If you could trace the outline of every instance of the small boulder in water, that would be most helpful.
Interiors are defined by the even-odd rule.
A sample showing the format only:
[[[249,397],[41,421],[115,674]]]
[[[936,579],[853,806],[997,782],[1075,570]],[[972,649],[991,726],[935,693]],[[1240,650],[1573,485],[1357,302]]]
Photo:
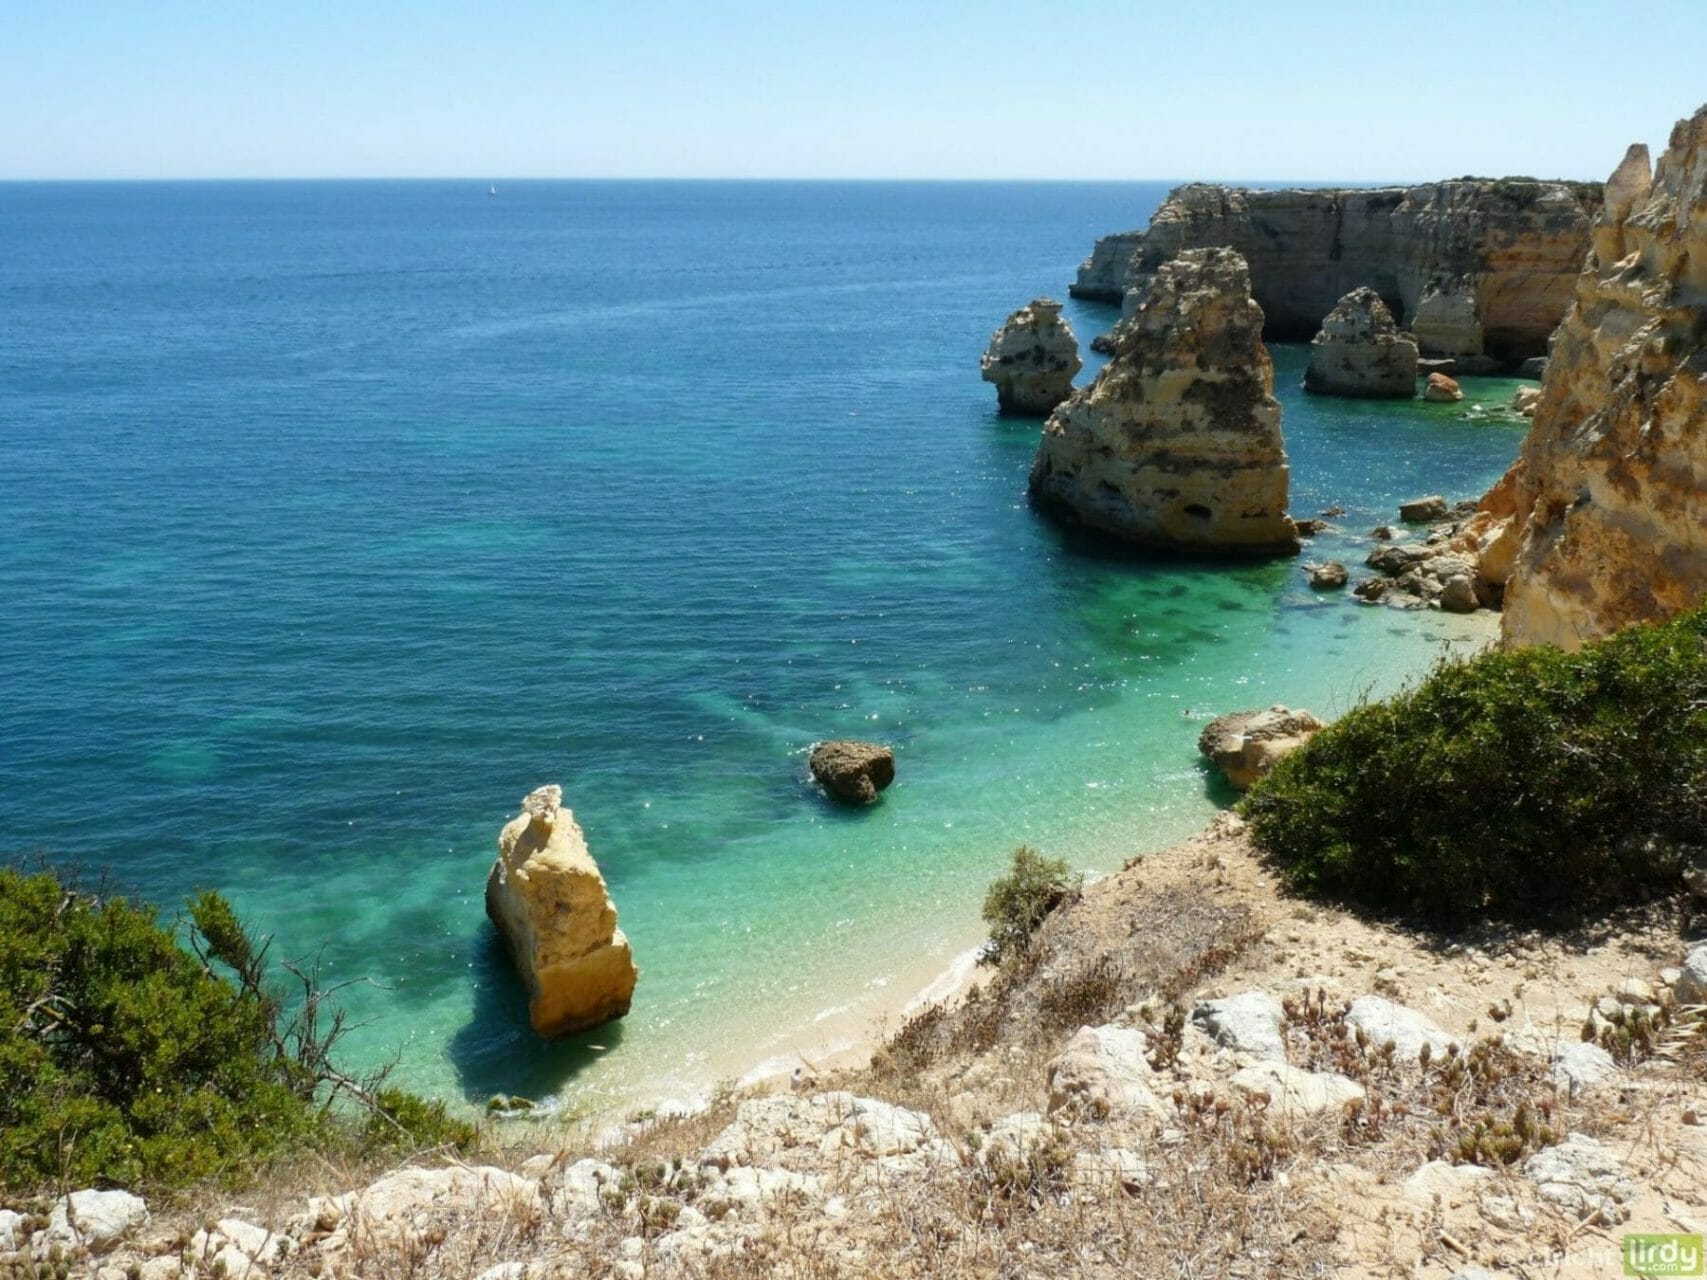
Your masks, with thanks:
[[[1423,394],[1424,399],[1431,402],[1454,403],[1463,400],[1463,393],[1459,384],[1456,380],[1442,373],[1437,372],[1428,374]]]
[[[1221,769],[1230,784],[1237,790],[1247,790],[1280,759],[1303,745],[1326,725],[1307,710],[1293,710],[1279,704],[1268,709],[1239,712],[1220,716],[1208,724],[1199,738],[1199,751]]]
[[[895,764],[892,749],[881,745],[849,740],[834,740],[817,743],[809,755],[809,767],[813,776],[833,798],[852,804],[869,804],[876,800],[878,794],[892,783],[895,775]]]

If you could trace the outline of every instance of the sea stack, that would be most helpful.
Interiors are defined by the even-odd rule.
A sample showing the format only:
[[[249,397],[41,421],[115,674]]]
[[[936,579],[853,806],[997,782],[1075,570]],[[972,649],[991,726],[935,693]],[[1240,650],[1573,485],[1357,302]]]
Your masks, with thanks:
[[[617,915],[604,880],[569,809],[561,808],[562,788],[547,784],[526,796],[521,814],[502,829],[497,858],[486,884],[486,911],[505,940],[529,995],[529,1017],[534,1031],[547,1039],[585,1030],[627,1014],[638,975],[627,938],[616,926]]]
[[[1311,344],[1310,358],[1302,389],[1319,394],[1364,398],[1412,398],[1416,393],[1418,349],[1414,340],[1400,332],[1388,309],[1376,291],[1364,285],[1346,294],[1324,319]]]
[[[1061,316],[1061,303],[1052,299],[1036,299],[1013,313],[994,334],[981,362],[982,380],[996,384],[999,409],[1004,413],[1046,416],[1071,394],[1073,377],[1083,368],[1074,331]]]
[[[1264,554],[1297,552],[1300,537],[1286,512],[1289,474],[1281,428],[1281,407],[1272,395],[1273,367],[1261,337],[1264,315],[1252,298],[1245,259],[1228,248],[1190,250],[1160,267],[1145,285],[1131,317],[1114,334],[1114,355],[1092,384],[1061,404],[1045,425],[1030,477],[1030,495],[1040,508],[1135,543],[1158,548]]]
[[[1651,176],[1646,148],[1633,146],[1613,176],[1574,299],[1552,342],[1540,396],[1520,459],[1483,505],[1499,512],[1495,497],[1509,494],[1510,519],[1483,550],[1482,573],[1506,584],[1502,631],[1507,644],[1549,643],[1572,649],[1631,623],[1662,620],[1707,599],[1707,106],[1676,126]]]

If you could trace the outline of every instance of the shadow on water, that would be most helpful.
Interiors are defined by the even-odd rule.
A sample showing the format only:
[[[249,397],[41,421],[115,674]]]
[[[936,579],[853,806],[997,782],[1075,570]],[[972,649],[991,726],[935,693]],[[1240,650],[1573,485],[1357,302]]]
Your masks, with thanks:
[[[448,1055],[467,1098],[478,1102],[499,1092],[537,1100],[558,1092],[593,1062],[618,1050],[626,1032],[620,1020],[580,1034],[553,1041],[541,1040],[530,1027],[526,994],[495,927],[484,922],[474,943],[474,1006],[468,1021],[448,1042]]]

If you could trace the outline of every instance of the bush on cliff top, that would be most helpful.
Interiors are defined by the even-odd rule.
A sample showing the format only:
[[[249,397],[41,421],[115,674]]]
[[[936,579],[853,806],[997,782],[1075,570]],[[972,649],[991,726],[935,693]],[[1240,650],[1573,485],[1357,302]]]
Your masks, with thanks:
[[[1079,892],[1083,878],[1072,872],[1065,860],[1047,858],[1028,846],[1021,845],[1014,850],[1010,872],[992,882],[987,891],[981,916],[991,927],[991,934],[983,952],[985,960],[998,961],[1021,951],[1049,913]]]
[[[1360,707],[1315,737],[1257,784],[1243,804],[1255,840],[1298,891],[1451,924],[1481,915],[1517,918],[1592,911],[1676,882],[1688,843],[1702,844],[1707,830],[1707,612],[1706,608],[1661,626],[1631,628],[1572,655],[1548,647],[1494,652],[1439,667],[1417,687],[1389,701]]]
[[[306,1002],[287,1015],[279,998],[263,985],[266,946],[255,946],[222,897],[206,893],[192,903],[184,947],[150,907],[69,888],[55,875],[0,868],[0,1185],[25,1190],[53,1184],[163,1187],[239,1177],[271,1158],[308,1148],[368,1151],[385,1147],[466,1143],[474,1131],[447,1118],[442,1107],[393,1091],[371,1092],[339,1075],[326,1056],[342,1025],[309,975]],[[334,1092],[367,1104],[331,1106]]]

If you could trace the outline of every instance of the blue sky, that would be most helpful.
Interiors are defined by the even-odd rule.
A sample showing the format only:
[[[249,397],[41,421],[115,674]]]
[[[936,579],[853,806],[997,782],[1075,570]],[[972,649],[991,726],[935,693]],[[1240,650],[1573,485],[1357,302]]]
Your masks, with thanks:
[[[1707,101],[1707,0],[1648,0],[1631,11],[1567,0],[1544,3],[1092,3],[1087,0],[940,3],[605,0],[600,3],[265,0],[5,0],[0,6],[0,177],[540,176],[1401,179],[1491,172],[1604,178],[1634,139],[1661,145],[1672,122]]]

